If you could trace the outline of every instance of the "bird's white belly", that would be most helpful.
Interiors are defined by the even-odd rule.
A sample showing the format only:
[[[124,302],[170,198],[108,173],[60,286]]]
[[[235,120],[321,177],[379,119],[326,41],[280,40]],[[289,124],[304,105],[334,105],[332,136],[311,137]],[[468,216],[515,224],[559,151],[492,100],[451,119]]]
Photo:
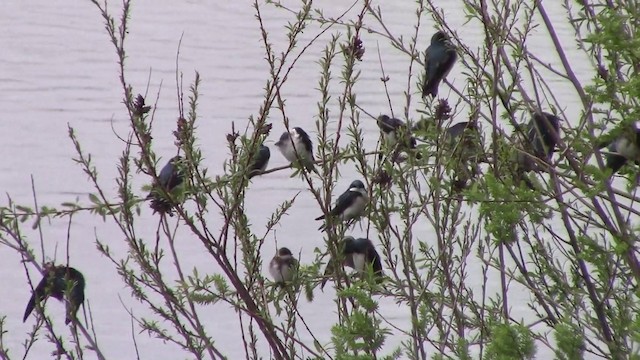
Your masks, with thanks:
[[[616,143],[616,152],[617,152],[624,157],[631,160],[640,160],[640,150],[636,144],[629,140],[625,138],[620,138]]]
[[[354,267],[355,270],[359,272],[364,272],[366,263],[366,258],[364,254],[358,254],[356,253],[352,255],[352,256]]]
[[[271,265],[269,270],[274,282],[278,283],[281,282],[291,281],[293,277],[293,273],[291,268],[290,267],[285,265],[279,268],[278,268],[277,264],[272,264],[274,265]]]
[[[396,131],[394,131],[387,133],[383,133],[383,138],[384,142],[387,147],[392,147],[396,145],[397,141]]]
[[[283,156],[290,162],[294,162],[299,158],[296,154],[296,149],[301,159],[305,159],[309,157],[304,147],[304,144],[300,143],[295,143],[295,150],[293,145],[289,141],[281,150]]]
[[[342,220],[347,221],[357,217],[361,216],[364,211],[367,202],[366,198],[361,196],[356,199],[353,204],[346,209],[345,210],[342,215]]]

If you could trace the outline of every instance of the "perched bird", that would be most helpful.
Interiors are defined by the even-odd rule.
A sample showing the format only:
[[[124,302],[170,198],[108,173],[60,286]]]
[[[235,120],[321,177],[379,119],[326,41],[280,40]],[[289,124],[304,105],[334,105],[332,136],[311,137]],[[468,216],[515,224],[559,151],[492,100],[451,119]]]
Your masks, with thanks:
[[[371,267],[378,281],[382,279],[383,273],[381,261],[380,257],[371,240],[364,238],[356,238],[347,235],[339,245],[340,257],[343,260],[341,265],[350,267],[354,269],[359,273],[365,273],[367,266]],[[334,266],[338,259],[331,258],[327,264],[324,275],[324,278],[321,283],[321,289],[323,289],[329,277],[335,270]]]
[[[539,160],[549,163],[558,141],[559,131],[559,118],[550,113],[542,112],[536,112],[528,124],[526,131],[526,139],[522,145],[524,151],[519,152],[518,159],[518,163],[521,170],[525,172],[532,171],[540,171]]]
[[[425,52],[425,72],[424,81],[422,89],[422,97],[425,98],[429,95],[435,98],[438,92],[438,87],[441,81],[445,78],[452,68],[457,58],[456,50],[449,40],[449,36],[440,30],[432,36],[430,45]]]
[[[66,315],[65,324],[69,324],[76,316],[77,311],[84,301],[84,295],[85,281],[83,275],[77,270],[71,267],[63,266],[56,266],[51,263],[44,264],[44,272],[43,277],[35,289],[27,305],[23,319],[24,323],[28,317],[36,306],[36,304],[46,300],[50,296],[66,303]]]
[[[263,173],[266,169],[270,159],[270,149],[266,146],[262,144],[259,148],[258,152],[254,159],[254,160],[249,169],[248,177],[251,178],[255,176]]]
[[[421,153],[416,151],[416,138],[411,134],[406,125],[402,120],[390,117],[387,115],[380,115],[377,119],[377,123],[381,133],[385,146],[390,149],[394,148],[400,141],[401,143],[400,149],[410,150],[414,151],[417,159],[421,159]],[[382,153],[378,156],[382,157]]]
[[[301,127],[293,127],[290,132],[284,132],[275,144],[287,160],[293,163],[300,160],[307,171],[312,171],[314,168],[313,148],[311,140],[308,134]]]
[[[297,259],[294,258],[290,250],[283,246],[272,259],[269,267],[269,271],[275,283],[281,286],[285,286],[285,283],[293,280],[298,263]]]
[[[355,180],[350,184],[349,189],[339,196],[336,201],[335,205],[329,212],[329,217],[333,218],[337,218],[342,221],[349,221],[358,217],[362,216],[369,201],[368,195],[364,185],[361,180]],[[324,214],[314,220],[322,220],[326,218]],[[325,227],[321,225],[320,230],[321,230]]]
[[[468,180],[475,178],[480,173],[479,166],[479,162],[487,160],[481,142],[480,132],[475,122],[459,122],[446,129],[445,135],[448,148],[449,146],[451,160],[455,162],[454,167],[456,175],[456,185],[460,188],[466,187]]]
[[[184,177],[177,165],[177,163],[182,160],[180,156],[175,156],[163,167],[158,176],[158,181],[154,185],[151,191],[147,197],[147,199],[151,199],[151,203],[150,207],[154,210],[154,213],[169,213],[171,216],[171,210],[173,206],[165,197],[161,189],[163,189],[168,193],[184,182]]]
[[[612,169],[612,175],[616,173],[625,165],[627,161],[632,161],[636,164],[640,164],[640,120],[633,123],[633,127],[623,132],[618,136],[608,141],[604,141],[600,143],[599,148],[608,147],[608,152],[605,154],[606,158],[606,167]]]

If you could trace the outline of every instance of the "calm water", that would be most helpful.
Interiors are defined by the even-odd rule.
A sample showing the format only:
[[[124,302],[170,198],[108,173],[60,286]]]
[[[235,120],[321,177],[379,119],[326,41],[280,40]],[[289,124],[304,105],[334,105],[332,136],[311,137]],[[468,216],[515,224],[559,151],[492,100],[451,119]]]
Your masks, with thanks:
[[[57,0],[3,0],[0,4],[0,98],[3,160],[0,164],[0,188],[19,203],[33,203],[29,176],[34,176],[39,204],[55,205],[78,198],[84,203],[92,187],[79,167],[71,160],[75,155],[66,124],[74,126],[86,152],[91,153],[105,189],[115,196],[116,161],[124,147],[115,134],[126,137],[128,124],[121,101],[122,92],[118,82],[116,58],[97,9],[87,1]],[[158,154],[167,158],[175,153],[171,134],[178,114],[175,85],[175,55],[181,35],[180,65],[186,88],[198,70],[202,77],[199,136],[208,166],[215,173],[227,156],[225,136],[232,122],[243,129],[249,116],[258,112],[267,71],[254,12],[249,1],[190,1],[147,0],[134,3],[128,41],[127,76],[137,92],[144,92],[149,79],[149,103],[159,93],[153,136]],[[91,306],[99,342],[106,357],[123,359],[135,356],[126,306],[138,315],[145,314],[121,284],[111,264],[95,251],[95,237],[108,243],[115,254],[126,255],[121,233],[112,225],[82,214],[73,219],[70,256],[74,266],[83,271],[88,283],[86,293]],[[10,250],[0,246],[0,269],[6,290],[0,302],[0,314],[8,315],[6,341],[15,358],[22,357],[21,342],[35,321],[20,322],[29,293],[20,259]],[[314,130],[320,57],[322,44],[312,46],[301,59],[283,91],[291,123]],[[302,252],[302,261],[312,259],[312,248],[324,245],[313,218],[321,212],[313,198],[304,191],[277,232],[277,245],[290,247],[294,253]],[[254,227],[264,226],[276,203],[304,189],[303,184],[283,171],[255,180],[248,195],[248,212]],[[366,58],[360,65],[363,75],[357,89],[360,104],[373,114],[389,112],[380,76],[375,37],[365,33]],[[244,358],[236,314],[227,307],[202,308],[210,333],[224,353],[233,359]],[[402,112],[409,59],[380,39],[379,44],[387,75],[395,114]],[[329,329],[335,319],[323,309],[332,308],[334,291],[317,294],[314,303],[301,302],[301,312],[321,341],[329,341]],[[392,32],[408,37],[413,34],[414,1],[387,2],[383,7],[385,20]],[[48,258],[64,259],[67,223],[58,219],[44,225],[43,235]],[[217,271],[198,243],[187,236],[179,239],[185,270],[197,266],[200,273]],[[177,358],[184,353],[134,330],[142,358]],[[283,25],[292,20],[289,15],[265,7],[263,15],[278,53],[285,47]],[[471,45],[479,44],[477,28],[466,24],[458,3],[448,4],[449,21]],[[559,32],[573,59],[581,59],[574,47],[573,33],[562,16],[563,10],[553,2],[547,2]],[[382,299],[382,312],[398,326],[408,322],[408,311]],[[140,236],[152,238],[158,221],[146,207],[139,225]],[[567,112],[575,112],[576,100],[561,83],[555,95],[563,99]],[[367,146],[374,148],[378,135],[374,121],[363,121]],[[329,0],[315,4],[335,16],[346,8],[343,1]],[[53,347],[41,340],[29,358],[46,358]],[[534,42],[528,44],[553,65],[558,60],[545,50],[548,44]],[[350,165],[341,169],[344,178],[337,185],[342,190],[357,174]],[[272,112],[272,141],[284,129],[279,113]],[[433,32],[433,21],[425,17],[420,35],[425,45]],[[455,67],[448,79],[458,86],[464,85],[461,66]],[[272,147],[271,166],[285,165],[285,159]],[[582,79],[589,79],[589,63],[581,63],[576,67]],[[48,312],[63,317],[62,305],[51,302]],[[25,236],[34,246],[39,240],[37,232],[26,232]],[[275,242],[269,242],[264,250],[268,258],[276,250]],[[310,27],[302,38],[309,41],[318,31]],[[417,233],[431,234],[426,224],[420,226]],[[149,181],[139,175],[136,185],[140,187]],[[397,338],[387,344],[396,345],[403,339]],[[449,91],[444,86],[440,95]]]

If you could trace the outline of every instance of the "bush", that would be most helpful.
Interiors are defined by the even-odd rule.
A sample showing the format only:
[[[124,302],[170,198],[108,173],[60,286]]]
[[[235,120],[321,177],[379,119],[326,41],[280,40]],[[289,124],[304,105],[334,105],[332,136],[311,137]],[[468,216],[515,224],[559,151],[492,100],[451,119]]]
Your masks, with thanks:
[[[224,358],[219,344],[230,340],[213,338],[199,310],[234,308],[243,337],[234,340],[248,358],[372,359],[435,358],[529,359],[536,357],[625,359],[638,357],[637,284],[640,274],[636,248],[636,158],[615,174],[605,166],[610,155],[603,145],[622,136],[634,136],[633,126],[640,113],[638,10],[634,3],[593,0],[565,4],[563,14],[550,14],[545,3],[531,0],[460,0],[468,25],[482,30],[483,43],[473,44],[446,20],[459,14],[439,8],[434,1],[415,1],[415,36],[403,39],[384,24],[387,3],[356,2],[339,17],[329,17],[311,1],[253,3],[267,65],[263,99],[242,132],[229,123],[226,143],[230,156],[223,166],[224,175],[212,176],[201,148],[206,147],[197,126],[203,115],[199,113],[200,79],[198,72],[185,95],[181,73],[177,74],[179,112],[173,134],[177,155],[175,169],[184,180],[174,189],[152,188],[158,202],[169,206],[160,212],[156,238],[139,237],[140,218],[148,206],[133,179],[145,176],[152,185],[166,180],[153,138],[154,110],[156,106],[128,81],[126,67],[131,1],[124,1],[118,18],[99,1],[91,0],[105,20],[107,34],[115,49],[130,131],[117,164],[117,199],[108,194],[113,183],[105,183],[72,126],[68,132],[77,154],[75,159],[95,188],[88,201],[31,207],[9,201],[1,210],[0,242],[40,270],[36,246],[25,239],[23,230],[30,220],[41,231],[44,219],[67,218],[71,232],[73,216],[86,213],[117,226],[121,234],[96,235],[97,251],[114,266],[122,282],[148,311],[142,316],[130,314],[136,330],[161,340],[162,346],[180,348],[197,358]],[[303,249],[315,260],[301,263],[293,282],[281,287],[272,283],[264,269],[273,254],[264,252],[284,218],[296,210],[297,195],[281,200],[264,227],[255,226],[246,210],[249,187],[262,177],[247,178],[263,141],[279,137],[274,128],[298,126],[289,121],[284,90],[310,46],[322,46],[317,74],[303,74],[318,79],[316,129],[306,129],[312,136],[317,162],[313,171],[300,165],[270,168],[260,176],[291,171],[291,183],[301,184],[318,204],[312,218],[328,211],[342,190],[341,168],[355,166],[372,199],[359,225],[327,220],[323,247]],[[358,103],[358,84],[364,79],[379,78],[391,105],[390,77],[385,71],[384,54],[376,53],[376,42],[387,42],[407,59],[405,107],[394,115],[416,126],[417,148],[377,146],[371,149],[364,140],[371,110]],[[440,87],[438,99],[419,99],[427,41],[421,35],[443,29],[457,49],[455,69]],[[329,257],[341,260],[340,240],[359,227],[372,239],[383,261],[385,278],[382,284],[371,270],[354,277],[339,266],[324,274],[324,266]],[[91,322],[72,320],[73,346],[52,327],[62,319],[40,316],[25,345],[27,355],[41,330],[65,358],[81,358],[92,352],[105,359]],[[526,170],[519,159],[535,156],[526,124],[542,110],[561,118],[556,150],[548,163],[536,156]],[[315,311],[338,314],[329,334],[320,334],[299,311],[303,304],[316,302],[323,277],[335,277],[335,308]],[[178,237],[195,241],[217,267],[214,273],[181,265],[191,255],[175,244]],[[291,19],[286,29],[287,46],[278,49],[264,14],[266,9]],[[379,62],[380,73],[362,73],[362,61]],[[452,137],[451,126],[464,120],[471,125],[458,137]],[[123,255],[112,251],[109,243],[121,238],[129,252]],[[569,108],[555,97],[556,87],[575,100]],[[408,313],[409,323],[396,321],[384,308]],[[560,41],[559,29],[575,31],[576,42]],[[0,338],[0,352],[10,353]],[[432,20],[434,30],[422,30]],[[281,156],[271,147],[271,157]]]

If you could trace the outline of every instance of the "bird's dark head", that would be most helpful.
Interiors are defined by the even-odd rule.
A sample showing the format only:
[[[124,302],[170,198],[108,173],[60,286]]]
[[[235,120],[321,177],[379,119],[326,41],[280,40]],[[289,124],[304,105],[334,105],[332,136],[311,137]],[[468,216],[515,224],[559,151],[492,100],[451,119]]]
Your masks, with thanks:
[[[534,115],[534,120],[538,125],[539,129],[540,128],[548,129],[549,124],[557,133],[559,130],[559,125],[560,119],[556,116],[550,113],[544,112],[535,112]]]
[[[278,251],[278,256],[284,257],[285,256],[292,256],[292,252],[286,247],[281,247]]]
[[[347,236],[342,239],[341,245],[342,247],[341,249],[343,254],[348,255],[348,254],[352,254],[357,251],[355,251],[355,245],[356,241],[354,237],[350,236]]]
[[[294,127],[291,132],[291,136],[295,139],[297,139],[304,140],[309,139],[309,136],[302,128],[298,127]]]
[[[446,42],[449,41],[449,36],[445,33],[442,31],[438,31],[432,36],[431,40],[431,44],[441,44]]]
[[[391,119],[388,115],[384,114],[382,114],[377,118],[377,122],[379,126],[382,124],[384,124],[389,123]]]
[[[287,141],[289,141],[290,137],[290,133],[288,132],[284,132],[280,137],[278,141],[274,144],[278,147],[280,147],[286,145]]]
[[[356,180],[351,183],[349,188],[352,189],[365,189],[365,186],[363,182],[359,180]]]

